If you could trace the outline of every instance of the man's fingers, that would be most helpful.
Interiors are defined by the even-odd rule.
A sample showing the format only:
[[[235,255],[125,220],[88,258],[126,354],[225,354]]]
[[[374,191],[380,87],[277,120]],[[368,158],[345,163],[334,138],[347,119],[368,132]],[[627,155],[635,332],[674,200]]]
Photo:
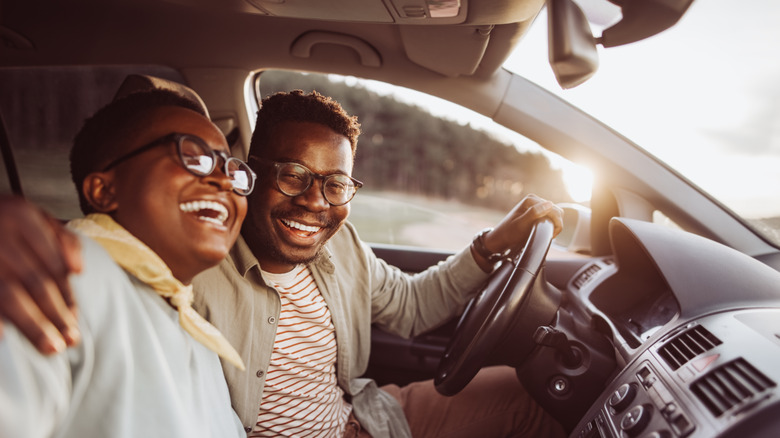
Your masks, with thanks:
[[[549,218],[552,222],[554,226],[554,232],[553,237],[557,236],[562,231],[563,225],[563,211],[561,208],[549,201],[545,201],[538,204],[533,207],[534,211],[535,220],[543,218]]]
[[[60,222],[50,216],[42,210],[20,198],[5,196],[0,198],[3,213],[0,217],[0,227],[3,231],[4,245],[3,250],[10,258],[19,254],[28,254],[28,259],[35,260],[35,266],[42,275],[48,274],[49,276],[66,278],[69,273],[73,271],[70,266],[80,267],[80,260],[73,258],[78,256],[73,254],[73,245],[78,251],[78,243],[73,241],[74,237]]]
[[[554,204],[554,209],[551,213],[551,217],[555,226],[554,231],[554,236],[557,236],[563,229],[563,217],[564,213],[562,208]]]
[[[563,216],[562,209],[551,202],[530,193],[521,200],[497,226],[489,236],[491,248],[515,248],[525,242],[534,223],[544,217],[549,217],[554,225],[554,237],[562,231]]]
[[[3,282],[0,286],[0,292],[7,298],[3,304],[7,311],[6,319],[17,327],[20,332],[43,354],[50,354],[62,351],[66,348],[66,343],[59,331],[49,320],[27,294],[6,290],[20,287],[20,285]]]
[[[31,341],[45,353],[51,352],[54,345],[64,341],[73,346],[80,340],[73,296],[67,279],[69,272],[58,248],[58,241],[48,223],[39,216],[31,221],[37,224],[27,223],[6,241],[0,253],[0,315],[4,316],[12,322],[26,335],[35,336]],[[30,235],[30,225],[37,225],[40,234],[36,236]],[[60,332],[55,336],[52,330]]]
[[[74,304],[66,302],[62,291],[63,286],[57,284],[49,278],[42,278],[37,276],[33,276],[24,280],[22,283],[29,293],[33,305],[37,305],[37,307],[42,316],[48,320],[58,331],[66,343],[71,346],[77,344],[80,340],[80,333],[78,329],[78,323],[75,313]],[[65,283],[69,292],[70,290],[69,284]]]
[[[23,333],[33,333],[40,336],[31,326],[35,324],[44,324],[40,331],[52,337],[49,331],[53,327],[60,333],[56,338],[63,339],[69,345],[75,345],[80,339],[77,320],[74,313],[64,300],[59,286],[49,277],[43,275],[29,267],[33,261],[25,253],[20,253],[18,257],[8,257],[0,252],[0,276],[3,280],[0,284],[0,313],[18,326],[24,326]],[[37,346],[42,344],[34,342]]]
[[[78,273],[82,271],[83,265],[81,257],[81,247],[80,242],[75,234],[63,227],[57,222],[53,231],[55,232],[64,264],[65,275],[55,275],[54,279],[65,303],[74,315],[77,310],[77,304],[73,292],[67,279],[67,275],[71,273]]]
[[[554,205],[552,202],[546,201],[538,203],[532,207],[534,217],[538,219],[543,217],[547,215],[553,209]]]
[[[35,229],[31,229],[27,227],[20,230],[19,242],[17,245],[21,250],[25,250],[29,253],[31,258],[35,260],[36,264],[31,266],[35,266],[40,270],[40,274],[47,274],[53,278],[66,279],[70,271],[66,257],[64,256],[61,244],[67,240],[65,238],[61,240],[58,234],[64,232],[70,233],[66,230],[62,231],[62,226],[47,219],[40,221],[40,226]]]

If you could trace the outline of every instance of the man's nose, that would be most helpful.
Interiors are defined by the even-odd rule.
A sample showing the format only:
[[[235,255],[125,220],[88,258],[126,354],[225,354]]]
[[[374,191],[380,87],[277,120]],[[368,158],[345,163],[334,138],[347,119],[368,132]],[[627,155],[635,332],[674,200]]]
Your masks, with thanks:
[[[294,198],[294,202],[296,202],[300,205],[304,206],[311,211],[322,211],[327,209],[330,207],[330,203],[324,198],[322,187],[323,182],[315,177],[310,186],[301,194]]]

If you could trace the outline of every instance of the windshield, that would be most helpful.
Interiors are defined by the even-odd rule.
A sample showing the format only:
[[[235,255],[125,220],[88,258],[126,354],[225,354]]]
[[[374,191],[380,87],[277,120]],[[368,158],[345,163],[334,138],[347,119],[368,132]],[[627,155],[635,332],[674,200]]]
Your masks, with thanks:
[[[780,2],[761,0],[708,0],[693,2],[688,11],[675,26],[643,41],[607,49],[599,46],[599,68],[595,75],[583,84],[565,91],[558,85],[547,61],[547,19],[543,10],[528,34],[505,64],[506,68],[531,80],[594,116],[668,164],[744,218],[775,242],[780,242],[780,95],[780,58],[777,54],[777,46],[780,41]],[[600,29],[594,26],[594,35],[600,35]]]

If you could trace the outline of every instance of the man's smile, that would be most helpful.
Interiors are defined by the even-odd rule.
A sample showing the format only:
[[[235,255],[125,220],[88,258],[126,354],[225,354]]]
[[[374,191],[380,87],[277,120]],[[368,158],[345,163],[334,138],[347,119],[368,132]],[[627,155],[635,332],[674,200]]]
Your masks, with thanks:
[[[288,219],[280,219],[281,223],[285,225],[288,230],[301,237],[310,237],[316,234],[323,229],[319,226],[306,225],[296,221]]]

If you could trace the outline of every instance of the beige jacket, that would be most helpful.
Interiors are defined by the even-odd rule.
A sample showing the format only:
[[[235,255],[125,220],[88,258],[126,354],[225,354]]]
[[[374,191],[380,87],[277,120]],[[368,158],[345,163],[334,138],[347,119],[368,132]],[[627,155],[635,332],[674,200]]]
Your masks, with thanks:
[[[338,383],[351,400],[356,417],[375,438],[408,436],[408,426],[399,405],[392,397],[377,388],[373,380],[362,378],[368,364],[371,341],[371,325],[375,324],[387,331],[405,337],[411,337],[444,323],[463,308],[470,295],[487,277],[474,260],[468,248],[419,274],[409,275],[377,258],[366,244],[361,242],[353,226],[347,222],[326,245],[323,256],[309,265],[319,289],[330,309],[338,343],[337,370]],[[227,259],[218,266],[199,275],[195,280],[195,308],[224,334],[242,357],[248,369],[244,373],[225,362],[223,368],[230,390],[232,405],[248,432],[256,422],[265,380],[265,373],[270,361],[280,310],[280,300],[277,292],[265,284],[261,277],[258,262],[243,239],[239,238]]]

